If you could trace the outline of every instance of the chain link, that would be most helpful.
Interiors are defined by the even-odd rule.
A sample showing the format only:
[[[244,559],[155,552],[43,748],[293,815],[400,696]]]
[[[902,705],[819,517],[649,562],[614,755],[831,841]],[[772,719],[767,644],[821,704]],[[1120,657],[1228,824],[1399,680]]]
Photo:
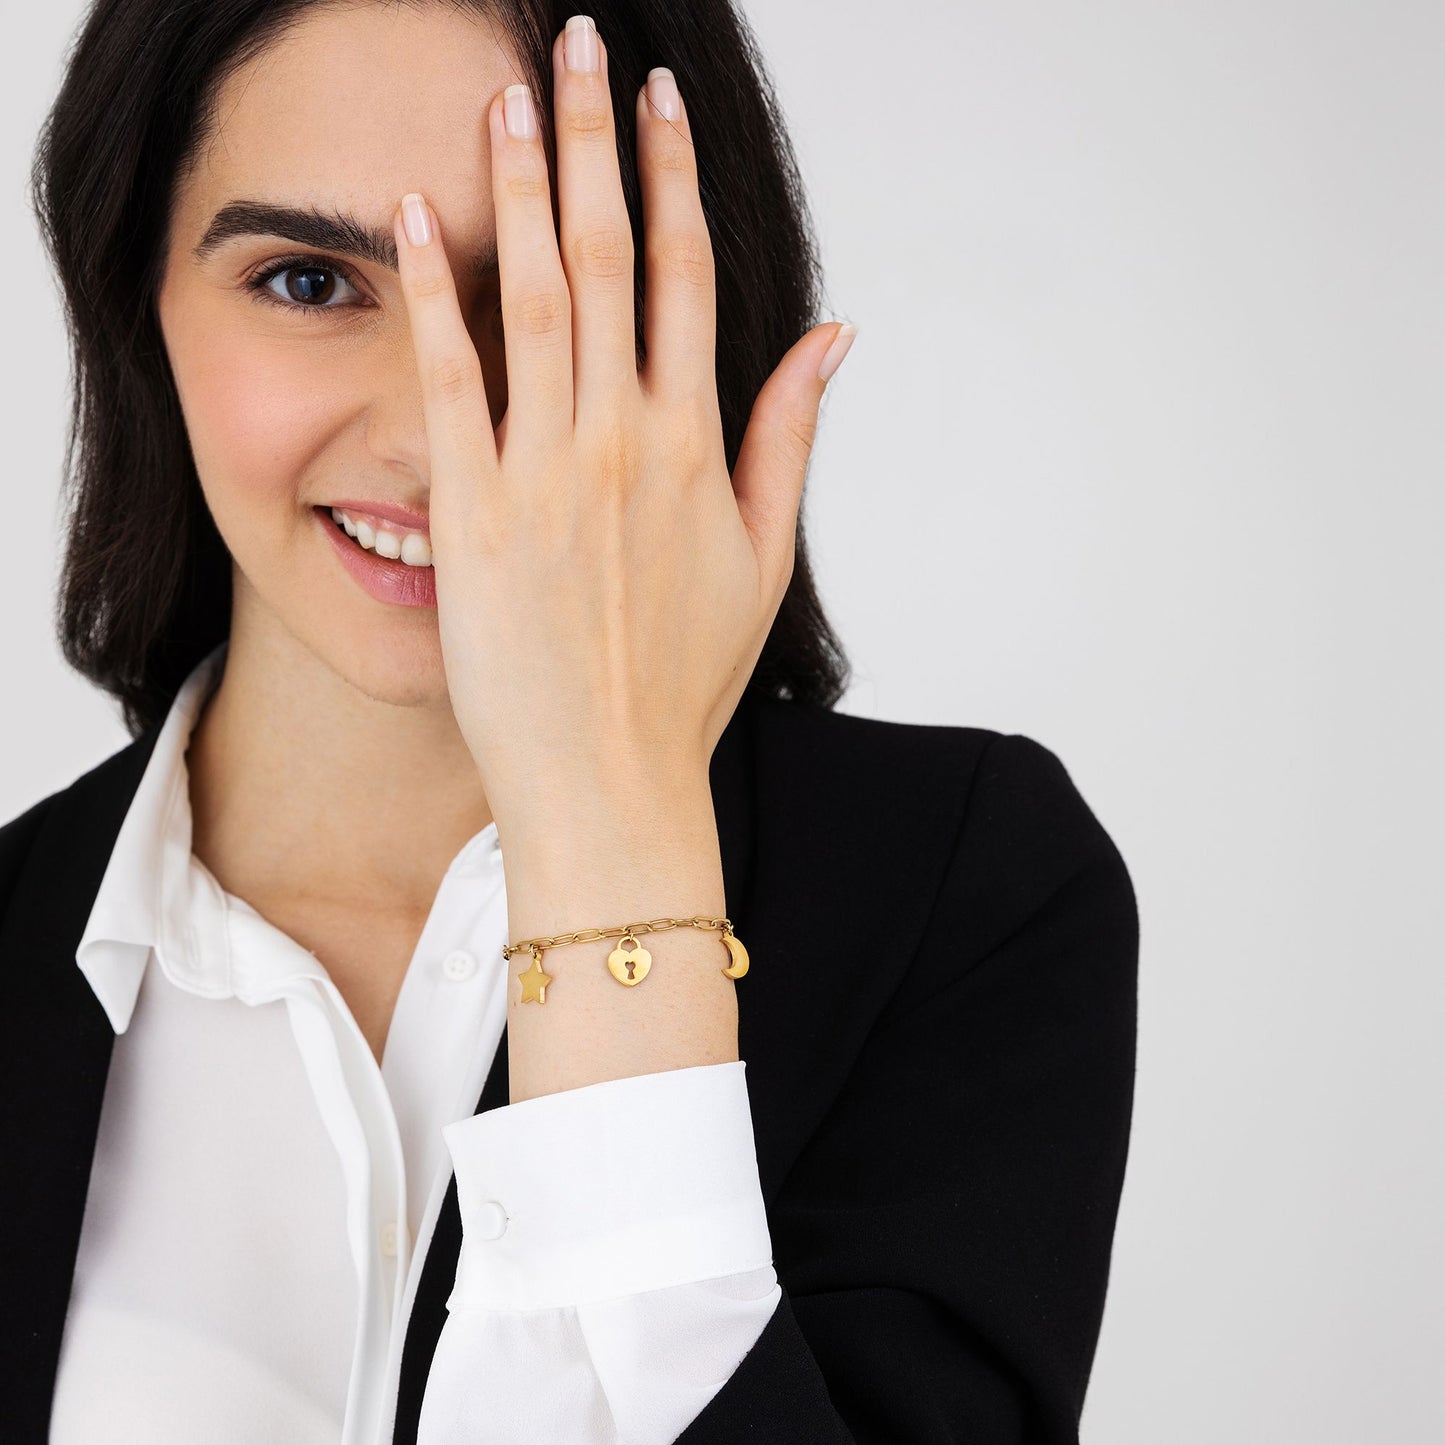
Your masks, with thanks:
[[[695,916],[687,919],[662,918],[639,922],[610,929],[586,929],[563,935],[526,940],[503,946],[503,961],[510,961],[513,954],[529,949],[538,957],[543,949],[574,943],[663,931],[673,928],[686,926],[702,929],[721,929],[724,934],[732,934],[732,926],[728,917],[710,918]]]

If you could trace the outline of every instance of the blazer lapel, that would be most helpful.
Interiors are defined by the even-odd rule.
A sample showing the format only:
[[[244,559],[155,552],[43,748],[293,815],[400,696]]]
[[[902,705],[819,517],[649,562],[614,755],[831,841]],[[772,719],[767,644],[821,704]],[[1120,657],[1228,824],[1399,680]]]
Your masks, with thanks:
[[[0,1152],[9,1173],[0,1206],[6,1237],[21,1243],[8,1266],[16,1283],[10,1296],[22,1305],[0,1317],[0,1377],[6,1381],[7,1438],[42,1440],[48,1432],[52,1398],[114,1034],[105,1012],[76,963],[76,951],[118,833],[160,731],[155,727],[52,797],[18,878],[0,937],[0,956],[8,964],[0,1017]]]

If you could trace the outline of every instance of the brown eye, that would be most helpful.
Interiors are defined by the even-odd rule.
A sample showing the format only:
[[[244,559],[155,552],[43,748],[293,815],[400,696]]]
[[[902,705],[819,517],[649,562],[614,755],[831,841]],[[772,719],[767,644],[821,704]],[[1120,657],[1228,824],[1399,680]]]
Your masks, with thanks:
[[[258,299],[276,304],[294,311],[338,310],[359,300],[361,295],[342,267],[305,258],[288,258],[274,263],[252,279],[248,285]]]
[[[304,268],[290,268],[281,275],[290,298],[300,304],[315,303],[324,304],[337,289],[334,274],[321,268],[308,267]]]

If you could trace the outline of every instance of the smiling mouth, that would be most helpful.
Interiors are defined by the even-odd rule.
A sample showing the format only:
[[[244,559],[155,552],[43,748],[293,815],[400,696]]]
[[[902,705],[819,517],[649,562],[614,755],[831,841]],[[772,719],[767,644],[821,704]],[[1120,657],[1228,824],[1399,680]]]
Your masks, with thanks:
[[[405,531],[363,514],[353,514],[344,509],[333,507],[316,509],[328,512],[333,523],[360,548],[381,557],[396,560],[416,569],[432,567],[432,550],[426,533]]]

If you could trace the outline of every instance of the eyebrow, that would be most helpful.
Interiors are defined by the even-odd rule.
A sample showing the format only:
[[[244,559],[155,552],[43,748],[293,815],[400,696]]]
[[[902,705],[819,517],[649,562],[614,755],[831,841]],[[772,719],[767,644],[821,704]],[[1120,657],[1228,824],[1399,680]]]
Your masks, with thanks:
[[[226,242],[240,237],[273,236],[315,249],[344,254],[398,272],[397,248],[392,231],[367,227],[349,214],[292,207],[251,200],[232,200],[218,209],[192,253],[197,262],[204,262]],[[451,260],[456,276],[473,284],[481,284],[499,275],[496,240],[488,240],[481,249]]]

